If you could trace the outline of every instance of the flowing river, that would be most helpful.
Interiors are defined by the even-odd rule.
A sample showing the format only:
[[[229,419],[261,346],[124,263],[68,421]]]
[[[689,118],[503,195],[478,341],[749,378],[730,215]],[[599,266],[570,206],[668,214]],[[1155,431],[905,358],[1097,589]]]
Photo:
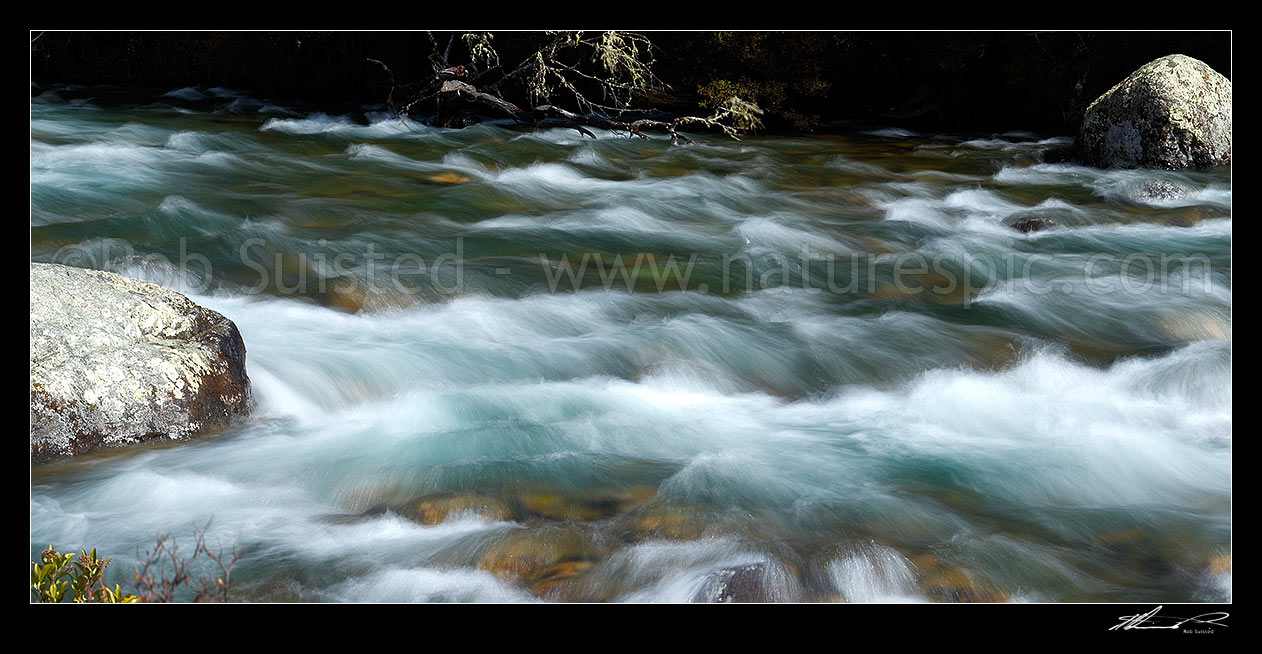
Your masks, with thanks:
[[[370,113],[355,119],[296,110],[223,89],[181,89],[136,101],[107,89],[34,89],[31,105],[31,260],[105,269],[163,284],[233,319],[243,335],[257,409],[253,418],[218,436],[104,451],[31,469],[31,550],[97,548],[123,585],[160,532],[191,554],[194,534],[247,551],[232,573],[232,598],[249,602],[574,601],[958,601],[1133,602],[1231,600],[1231,172],[1104,171],[1042,159],[1072,139],[1031,134],[947,135],[842,125],[825,134],[790,137],[698,135],[696,145],[494,123],[450,131]],[[1012,223],[1047,218],[1058,225],[1023,234]]]

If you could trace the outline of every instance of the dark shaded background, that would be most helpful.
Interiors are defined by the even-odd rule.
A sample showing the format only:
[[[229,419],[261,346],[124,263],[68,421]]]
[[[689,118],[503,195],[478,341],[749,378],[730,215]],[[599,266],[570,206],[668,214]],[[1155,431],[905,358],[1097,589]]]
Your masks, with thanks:
[[[670,86],[652,98],[654,105],[672,113],[708,114],[710,106],[727,91],[754,98],[767,112],[765,123],[773,132],[821,128],[832,120],[856,120],[925,129],[980,131],[1019,129],[1068,134],[1076,131],[1084,110],[1093,99],[1146,62],[1176,52],[1200,59],[1231,78],[1231,32],[1004,32],[651,32],[659,78]],[[387,62],[400,82],[428,78],[431,40],[422,32],[34,32],[31,50],[32,81],[40,85],[55,83],[110,84],[161,91],[187,86],[225,86],[268,98],[296,100],[327,111],[342,113],[385,101],[390,79],[366,58]],[[538,32],[496,32],[494,42],[506,66],[531,53],[545,36]],[[445,45],[448,33],[434,32],[435,40]],[[505,88],[508,99],[519,90]]]

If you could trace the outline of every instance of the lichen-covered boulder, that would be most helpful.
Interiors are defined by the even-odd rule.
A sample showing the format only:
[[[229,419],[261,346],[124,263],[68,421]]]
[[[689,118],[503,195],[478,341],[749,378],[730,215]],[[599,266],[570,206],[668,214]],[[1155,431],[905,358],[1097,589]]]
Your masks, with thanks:
[[[1098,98],[1087,108],[1077,142],[1077,149],[1083,161],[1093,166],[1116,168],[1205,169],[1231,163],[1232,115],[1231,81],[1197,59],[1177,54],[1160,58],[1143,66]]]
[[[222,428],[251,409],[252,397],[245,365],[245,347],[236,326],[229,319],[163,287],[111,273],[33,262],[30,268],[31,399],[30,410],[32,463],[100,448],[162,438],[177,439]]]

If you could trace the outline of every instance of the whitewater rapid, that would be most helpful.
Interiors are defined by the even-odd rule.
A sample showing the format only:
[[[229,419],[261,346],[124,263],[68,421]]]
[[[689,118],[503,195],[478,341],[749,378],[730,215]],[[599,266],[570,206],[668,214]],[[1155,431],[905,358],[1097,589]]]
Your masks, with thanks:
[[[185,539],[206,524],[211,540],[248,547],[233,582],[248,601],[541,601],[531,581],[498,574],[488,552],[531,533],[572,532],[583,546],[568,558],[587,599],[605,601],[713,601],[751,569],[766,601],[939,601],[932,580],[961,573],[980,597],[1013,601],[1222,601],[1231,597],[1231,172],[1101,171],[1037,161],[1038,153],[1069,141],[1026,134],[951,136],[886,129],[840,136],[707,138],[690,147],[496,123],[451,131],[370,113],[366,119],[301,112],[225,89],[180,89],[146,106],[125,108],[56,88],[31,100],[32,260],[108,269],[171,286],[234,320],[244,338],[258,412],[251,421],[214,438],[95,454],[31,470],[31,549],[93,547],[122,561],[144,551],[159,532]],[[575,498],[635,491],[642,504],[594,519],[557,520],[519,507],[511,520],[467,514],[423,525],[403,509],[421,497],[478,493],[528,507],[531,492]],[[643,537],[629,524],[665,507],[689,516],[696,533]],[[1008,225],[1027,215],[1054,219],[1058,228],[1024,235]],[[1141,192],[1154,179],[1187,189],[1179,198],[1154,200]],[[594,254],[641,268],[575,271]],[[402,257],[407,286],[382,273]],[[691,272],[687,280],[661,272],[670,261]]]

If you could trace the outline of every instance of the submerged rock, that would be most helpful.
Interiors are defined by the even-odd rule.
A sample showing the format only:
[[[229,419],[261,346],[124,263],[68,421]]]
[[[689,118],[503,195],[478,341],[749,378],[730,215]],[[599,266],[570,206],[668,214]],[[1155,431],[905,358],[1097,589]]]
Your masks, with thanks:
[[[531,526],[510,532],[491,545],[483,554],[477,566],[505,580],[532,583],[542,578],[556,565],[572,561],[588,560],[591,554],[588,550],[587,543],[581,531],[563,526]]]
[[[1207,311],[1191,311],[1171,312],[1158,320],[1158,327],[1163,335],[1172,341],[1178,343],[1208,340],[1226,340],[1231,338],[1231,326],[1229,321],[1223,317]]]
[[[1023,233],[1036,232],[1057,227],[1058,223],[1051,219],[1040,217],[1027,217],[1014,222],[1011,227]]]
[[[624,534],[624,539],[630,542],[639,542],[645,540],[672,540],[689,541],[701,538],[707,526],[713,521],[711,516],[698,508],[685,506],[655,505],[643,509],[635,514],[629,528]]]
[[[1208,570],[1214,574],[1219,575],[1224,575],[1231,574],[1232,568],[1230,554],[1220,554],[1209,558],[1206,563]]]
[[[1039,163],[1053,164],[1068,163],[1072,161],[1074,156],[1074,152],[1072,146],[1067,147],[1061,147],[1049,149],[1043,152],[1039,156]]]
[[[1189,195],[1192,191],[1189,187],[1165,180],[1150,180],[1139,189],[1138,196],[1141,201],[1167,202],[1181,199]]]
[[[584,577],[589,570],[596,565],[593,561],[563,561],[541,572],[538,579],[529,585],[530,592],[539,597],[552,601],[573,602],[586,600],[585,591],[590,590],[584,587]]]
[[[784,568],[773,563],[762,562],[745,565],[723,568],[708,575],[692,598],[692,602],[701,603],[761,603],[795,601],[797,594],[796,584]]]
[[[934,602],[960,603],[991,602],[1006,602],[1010,599],[1006,594],[985,583],[977,585],[962,571],[949,565],[932,555],[918,555],[911,558],[922,591]]]
[[[455,172],[446,171],[427,176],[427,179],[432,182],[442,184],[462,184],[471,181],[470,176]]]
[[[484,521],[495,522],[512,520],[513,514],[509,506],[501,500],[491,497],[471,495],[438,495],[419,499],[405,514],[424,525],[435,525],[460,516],[475,516]]]
[[[1077,142],[1081,158],[1090,165],[1115,168],[1204,169],[1231,163],[1232,114],[1231,81],[1199,60],[1177,54],[1160,58],[1145,65],[1098,98],[1087,108]]]
[[[245,346],[233,321],[163,287],[111,273],[33,262],[30,267],[31,405],[31,458],[33,462],[154,439],[177,439],[222,428],[249,411],[253,401],[245,364]]]
[[[533,515],[547,519],[580,522],[598,520],[619,514],[641,505],[655,494],[656,488],[645,486],[638,486],[614,492],[586,493],[573,497],[560,492],[543,489],[521,495],[520,501],[524,509]]]

